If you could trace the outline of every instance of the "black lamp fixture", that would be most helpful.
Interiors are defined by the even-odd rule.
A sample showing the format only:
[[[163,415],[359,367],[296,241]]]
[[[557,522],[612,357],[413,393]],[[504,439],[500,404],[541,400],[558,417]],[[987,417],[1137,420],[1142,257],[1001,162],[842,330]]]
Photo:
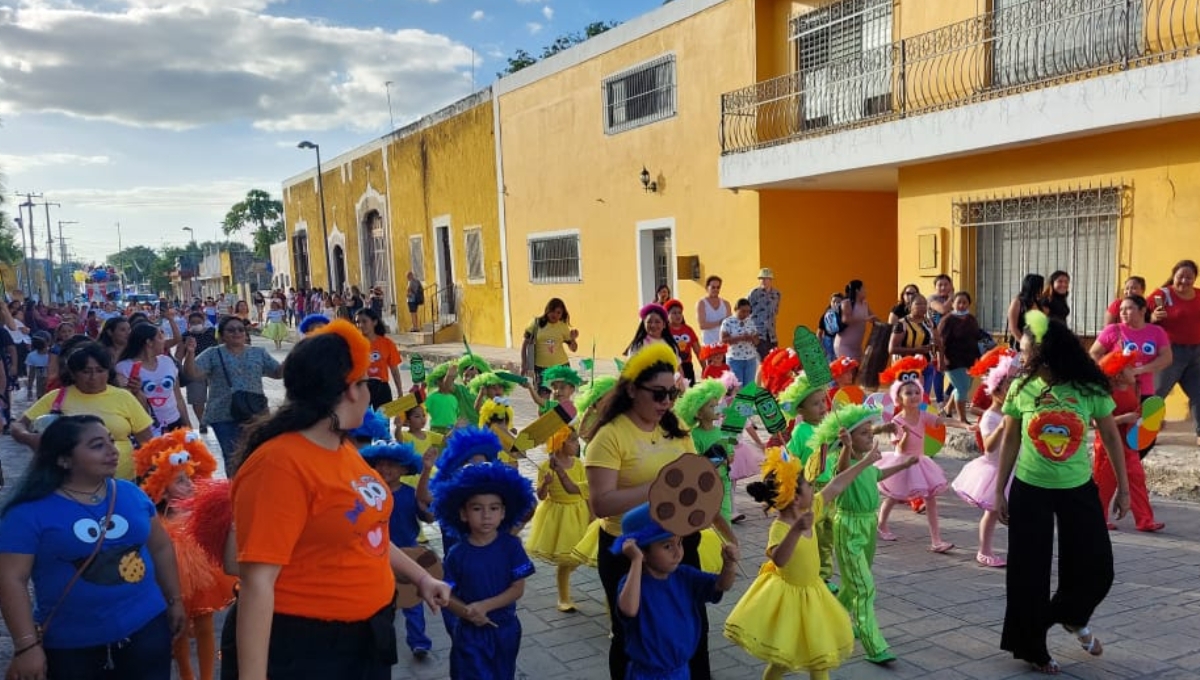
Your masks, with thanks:
[[[656,193],[658,188],[656,180],[652,182],[650,172],[644,166],[640,174],[640,180],[644,190],[647,193]]]

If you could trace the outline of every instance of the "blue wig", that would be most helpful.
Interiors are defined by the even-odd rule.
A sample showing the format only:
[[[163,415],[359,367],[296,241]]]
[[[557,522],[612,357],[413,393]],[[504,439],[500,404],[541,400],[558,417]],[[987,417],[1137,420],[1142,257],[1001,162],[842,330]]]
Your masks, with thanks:
[[[350,437],[358,441],[391,441],[392,437],[389,418],[369,406],[364,415],[363,423],[358,427],[350,431]]]
[[[439,476],[451,475],[468,463],[472,457],[484,455],[488,463],[496,461],[503,446],[496,434],[489,429],[469,426],[453,430],[445,440],[443,449],[436,463]]]
[[[424,464],[422,456],[416,452],[414,445],[410,443],[402,443],[391,441],[377,441],[361,449],[360,454],[373,468],[376,462],[384,460],[392,461],[407,469],[409,474],[417,474],[422,471]]]
[[[302,335],[307,335],[314,325],[320,324],[325,326],[331,322],[329,318],[323,314],[318,314],[314,313],[306,316],[299,324],[298,329]]]
[[[531,482],[522,476],[518,470],[500,462],[487,462],[463,467],[441,483],[433,492],[434,499],[431,509],[440,526],[453,536],[462,537],[469,535],[469,526],[461,519],[460,511],[471,497],[483,494],[494,494],[500,497],[505,507],[505,516],[498,528],[499,532],[506,533],[529,516],[536,504],[536,500]]]

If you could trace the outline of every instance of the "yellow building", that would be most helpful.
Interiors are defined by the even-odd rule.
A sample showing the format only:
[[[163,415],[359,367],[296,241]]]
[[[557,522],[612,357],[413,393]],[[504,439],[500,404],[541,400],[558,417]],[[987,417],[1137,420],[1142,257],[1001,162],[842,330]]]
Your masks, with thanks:
[[[391,329],[407,330],[410,324],[406,306],[407,273],[412,272],[424,284],[426,301],[420,319],[424,333],[409,339],[414,342],[433,339],[441,341],[464,335],[481,344],[506,344],[493,117],[490,89],[486,89],[403,128],[336,157],[322,160],[320,187],[314,168],[283,182],[285,221],[295,286],[342,290],[356,284],[365,292],[374,285],[385,290],[385,312]],[[323,189],[327,236],[323,240],[320,193]]]
[[[1070,323],[1081,336],[1094,335],[1103,326],[1105,309],[1128,275],[1143,275],[1152,286],[1161,285],[1178,259],[1200,257],[1200,198],[1192,189],[1200,180],[1200,97],[1193,93],[1200,71],[1200,0],[1088,0],[1068,3],[1051,0],[844,0],[806,3],[758,1],[755,41],[759,65],[755,78],[722,97],[720,187],[742,190],[771,190],[786,185],[799,195],[831,188],[886,197],[895,225],[898,275],[873,296],[875,312],[882,312],[901,286],[912,281],[929,290],[934,276],[943,272],[976,297],[976,315],[993,332],[1005,331],[1005,311],[1024,274],[1064,270],[1072,274]],[[1183,416],[1182,399],[1172,400],[1172,415]]]
[[[720,181],[722,94],[789,69],[785,49],[755,39],[784,33],[789,17],[785,4],[750,0],[676,0],[495,83],[500,145],[503,226],[507,285],[512,321],[508,340],[519,345],[522,332],[552,297],[562,297],[581,336],[581,352],[589,353],[593,337],[602,356],[621,352],[636,330],[638,310],[663,283],[684,303],[690,323],[709,274],[724,278],[723,296],[732,302],[755,288],[760,267],[773,267],[783,299],[777,328],[786,344],[795,325],[815,323],[833,291],[841,290],[851,278],[861,278],[884,299],[896,280],[896,202],[894,185],[867,188],[780,181],[743,192]]]

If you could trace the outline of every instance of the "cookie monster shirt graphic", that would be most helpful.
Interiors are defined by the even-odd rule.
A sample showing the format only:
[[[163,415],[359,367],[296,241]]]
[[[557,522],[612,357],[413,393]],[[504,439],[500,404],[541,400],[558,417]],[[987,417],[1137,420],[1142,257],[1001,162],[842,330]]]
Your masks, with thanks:
[[[156,512],[152,502],[137,486],[125,481],[110,481],[110,491],[115,488],[116,502],[100,551],[80,576],[63,601],[44,637],[47,648],[76,648],[100,645],[127,638],[165,610],[167,604],[156,582],[154,568],[146,544]],[[44,498],[12,507],[0,525],[0,553],[34,555],[32,576],[36,598],[35,618],[40,624],[57,604],[64,589],[95,549],[108,508],[108,499],[89,506],[55,493]]]
[[[1044,488],[1067,489],[1085,484],[1091,477],[1091,462],[1088,455],[1079,455],[1086,442],[1088,422],[1111,414],[1116,406],[1109,394],[1085,394],[1070,385],[1060,385],[1049,388],[1042,378],[1033,378],[1026,382],[1017,381],[1010,389],[1003,410],[1004,414],[1020,420],[1022,437],[1015,475],[1024,482]]]

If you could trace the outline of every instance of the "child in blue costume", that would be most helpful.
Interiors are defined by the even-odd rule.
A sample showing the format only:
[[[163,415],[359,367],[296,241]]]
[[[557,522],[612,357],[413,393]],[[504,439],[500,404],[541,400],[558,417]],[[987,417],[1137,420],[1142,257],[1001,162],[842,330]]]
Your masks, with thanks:
[[[467,605],[465,614],[453,628],[449,676],[454,680],[512,680],[516,675],[516,664],[522,632],[516,613],[516,602],[524,593],[525,581],[535,570],[519,539],[510,532],[513,526],[530,512],[536,502],[531,484],[516,470],[498,461],[466,465],[438,484],[434,492],[433,512],[446,532],[458,535],[459,541],[448,552],[444,561],[444,571],[453,593]]]
[[[421,521],[432,522],[433,518],[426,505],[418,500],[426,494],[432,465],[423,460],[412,444],[389,441],[378,441],[360,449],[360,453],[370,466],[377,471],[390,488],[393,499],[393,507],[389,522],[390,542],[401,548],[416,547]],[[406,642],[415,658],[423,659],[428,655],[432,644],[425,632],[425,621],[422,603],[402,610],[406,626]],[[404,483],[403,476],[420,474],[417,489]]]
[[[613,552],[621,551],[630,561],[630,570],[619,582],[618,607],[625,634],[625,650],[629,660],[625,680],[686,680],[690,678],[689,661],[696,651],[702,634],[701,613],[706,603],[717,603],[733,585],[739,552],[737,546],[730,544],[723,545],[723,566],[718,576],[681,563],[683,552],[681,538],[666,531],[651,518],[647,502],[627,512],[622,519],[622,535],[613,543]]]

